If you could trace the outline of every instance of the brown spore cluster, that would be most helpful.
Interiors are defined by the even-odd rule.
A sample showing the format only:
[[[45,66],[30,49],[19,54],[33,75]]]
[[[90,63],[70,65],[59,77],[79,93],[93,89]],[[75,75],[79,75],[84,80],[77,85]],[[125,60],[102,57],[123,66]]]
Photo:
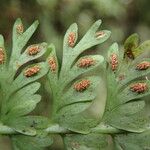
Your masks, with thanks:
[[[99,39],[105,36],[105,32],[103,31],[99,31],[95,33],[95,37],[98,39]]]
[[[18,34],[22,34],[24,31],[24,29],[23,24],[18,24],[16,27],[16,29]]]
[[[135,92],[139,94],[143,93],[148,90],[148,87],[146,83],[134,83],[136,84],[132,84],[130,87],[130,90],[133,92]]]
[[[0,64],[3,64],[5,59],[5,56],[3,48],[0,47]]]
[[[55,72],[57,67],[56,61],[54,57],[50,57],[52,58],[49,58],[48,63],[50,67],[50,70],[53,72]]]
[[[137,71],[138,70],[148,70],[146,69],[150,68],[150,62],[146,61],[144,61],[140,63],[136,66]]]
[[[70,32],[72,33],[69,33],[68,38],[68,44],[70,47],[74,47],[76,39],[76,34],[74,32]]]
[[[40,67],[37,65],[34,66],[29,68],[25,70],[24,74],[26,77],[30,77],[35,75],[40,71]]]
[[[78,63],[77,66],[81,68],[87,68],[95,64],[95,62],[93,58],[88,57],[86,58],[81,58]]]
[[[112,71],[115,71],[117,69],[118,65],[118,58],[117,54],[112,54],[110,57],[110,63]]]
[[[83,80],[79,82],[74,84],[74,88],[77,92],[81,92],[87,89],[90,85],[90,81],[86,79],[84,80]]]
[[[40,52],[40,46],[38,45],[33,45],[29,47],[28,47],[27,51],[28,55],[35,55]]]

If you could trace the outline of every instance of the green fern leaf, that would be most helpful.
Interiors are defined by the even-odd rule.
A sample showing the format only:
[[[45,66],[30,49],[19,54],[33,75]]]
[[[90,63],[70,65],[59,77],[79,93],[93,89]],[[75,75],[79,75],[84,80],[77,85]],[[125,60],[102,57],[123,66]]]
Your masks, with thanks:
[[[9,126],[18,132],[29,135],[35,135],[36,133],[34,127],[31,127],[31,121],[27,123],[24,117],[32,111],[36,106],[36,104],[41,100],[41,96],[36,93],[40,87],[40,83],[34,82],[44,76],[48,72],[48,68],[47,63],[43,62],[38,63],[27,66],[27,63],[31,62],[36,59],[44,55],[47,50],[47,43],[36,44],[29,46],[23,53],[23,49],[28,41],[35,31],[38,25],[38,21],[35,21],[24,33],[23,29],[23,25],[20,19],[17,19],[14,25],[13,30],[13,45],[10,59],[7,57],[4,45],[4,40],[1,34],[0,39],[0,55],[1,59],[0,68],[0,95],[1,93],[0,102],[0,122],[4,124]],[[34,118],[31,115],[31,117],[30,120]]]
[[[80,56],[83,52],[95,45],[102,43],[108,39],[110,35],[110,31],[105,30],[97,32],[101,22],[100,20],[93,24],[93,25],[80,41],[77,44],[77,38],[78,34],[77,31],[78,29],[76,24],[72,24],[67,31],[64,38],[62,64],[59,66],[54,46],[52,45],[49,46],[49,49],[51,49],[51,53],[47,61],[50,67],[50,70],[48,74],[49,81],[51,89],[53,96],[53,120],[58,123],[62,126],[70,130],[82,133],[86,133],[89,132],[88,129],[95,125],[97,121],[84,115],[84,111],[89,107],[96,96],[96,92],[95,89],[102,79],[97,72],[104,71],[105,66],[104,57],[97,55],[92,55]],[[84,122],[84,128],[81,127]]]
[[[149,118],[144,114],[143,109],[145,108],[145,104],[142,100],[142,98],[150,94],[149,90],[150,88],[150,83],[147,77],[143,80],[139,80],[150,73],[149,60],[148,58],[138,58],[133,61],[129,63],[126,63],[126,62],[122,56],[122,55],[118,49],[118,45],[115,43],[109,48],[107,62],[108,60],[108,68],[106,73],[107,79],[107,94],[108,92],[106,106],[104,115],[100,124],[107,124],[112,126],[118,129],[134,132],[141,132],[145,131],[148,127],[149,123]],[[139,87],[141,86],[142,88]]]

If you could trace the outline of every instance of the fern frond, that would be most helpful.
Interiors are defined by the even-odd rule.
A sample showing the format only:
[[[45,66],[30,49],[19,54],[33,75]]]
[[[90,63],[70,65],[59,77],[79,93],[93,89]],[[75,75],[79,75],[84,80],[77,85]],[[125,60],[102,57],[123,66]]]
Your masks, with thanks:
[[[4,40],[2,36],[0,36],[0,47],[2,52],[0,55],[2,63],[0,65],[0,92],[1,96],[0,97],[0,121],[5,125],[9,126],[18,132],[29,135],[35,135],[35,129],[29,125],[31,123],[25,123],[23,119],[28,114],[36,107],[36,104],[41,100],[41,96],[36,93],[40,87],[40,83],[34,81],[39,79],[45,75],[48,71],[48,67],[46,63],[42,62],[34,64],[31,64],[33,60],[34,60],[44,55],[47,50],[47,43],[42,43],[31,46],[39,51],[33,55],[29,52],[29,48],[31,52],[31,47],[29,47],[24,51],[23,47],[24,48],[31,36],[32,36],[38,25],[38,21],[35,21],[25,32],[21,19],[17,19],[14,25],[13,30],[13,35],[12,39],[13,43],[12,47],[11,56],[10,58],[7,58],[6,53],[4,46]],[[31,65],[28,65],[29,61]]]
[[[99,76],[98,72],[104,70],[105,66],[104,58],[99,55],[94,55],[80,56],[83,52],[92,47],[101,43],[102,43],[108,39],[110,35],[110,31],[105,30],[101,31],[97,31],[101,23],[100,19],[99,21],[95,22],[89,30],[77,44],[78,29],[76,24],[72,24],[67,31],[64,38],[62,64],[59,67],[55,49],[53,45],[49,46],[52,51],[47,61],[50,69],[48,75],[49,81],[51,88],[53,96],[53,120],[63,126],[73,131],[83,132],[87,132],[89,128],[88,126],[92,127],[95,123],[94,119],[86,117],[81,113],[91,105],[92,101],[96,97],[96,93],[95,89],[102,79]],[[80,127],[82,123],[86,124],[84,129]],[[77,107],[76,113],[74,110],[74,107]],[[81,122],[76,121],[81,119]],[[88,124],[92,121],[91,125]]]

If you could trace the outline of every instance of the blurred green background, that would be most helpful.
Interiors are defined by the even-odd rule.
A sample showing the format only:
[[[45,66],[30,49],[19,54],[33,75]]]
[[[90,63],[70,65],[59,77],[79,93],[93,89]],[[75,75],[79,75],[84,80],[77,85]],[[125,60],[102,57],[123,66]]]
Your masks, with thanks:
[[[34,20],[39,19],[40,25],[37,31],[29,43],[36,43],[44,41],[55,44],[59,58],[61,61],[62,47],[63,37],[67,29],[72,23],[76,22],[79,27],[79,38],[81,38],[90,26],[98,19],[102,19],[103,23],[101,28],[111,30],[112,34],[110,39],[105,43],[101,46],[97,47],[99,53],[105,53],[106,49],[112,42],[117,41],[121,45],[126,38],[132,33],[137,32],[140,36],[143,41],[150,38],[150,0],[0,0],[0,11],[1,9],[0,18],[0,33],[4,35],[5,40],[7,49],[10,49],[11,45],[12,26],[14,22],[18,17],[22,18],[25,27],[29,26]],[[46,83],[46,87],[41,88],[41,92],[44,96],[41,103],[39,104],[34,113],[39,114],[50,116],[50,112],[51,104],[48,98],[50,96],[47,91],[49,86]],[[0,150],[11,150],[10,146],[11,144],[8,137],[0,137]],[[53,146],[49,147],[48,150],[63,150],[62,146],[62,142],[60,137],[55,137],[56,140]],[[46,82],[46,80],[42,78],[42,82]]]

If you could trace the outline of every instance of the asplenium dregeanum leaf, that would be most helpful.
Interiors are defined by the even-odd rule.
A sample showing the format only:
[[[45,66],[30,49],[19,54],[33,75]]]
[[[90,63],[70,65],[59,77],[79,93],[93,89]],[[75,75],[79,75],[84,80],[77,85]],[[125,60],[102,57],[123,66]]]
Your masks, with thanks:
[[[5,125],[9,126],[18,132],[28,135],[35,135],[36,133],[35,128],[38,126],[36,122],[39,122],[37,117],[29,116],[25,116],[35,109],[37,103],[40,101],[41,97],[40,95],[36,93],[40,87],[40,83],[36,82],[35,81],[44,76],[48,71],[48,67],[45,62],[33,63],[32,61],[44,55],[47,50],[47,43],[34,44],[28,47],[24,51],[24,48],[36,29],[39,23],[36,20],[25,32],[22,23],[20,19],[17,19],[14,25],[13,30],[12,45],[11,56],[7,56],[8,51],[5,49],[3,36],[0,34],[0,122]],[[43,117],[43,119],[39,117],[39,120],[48,120]],[[30,61],[30,66],[29,64]]]
[[[114,144],[107,148],[113,150],[132,150],[137,149],[135,150],[150,149],[149,136],[150,138],[149,129],[149,125],[150,123],[148,115],[145,112],[145,101],[142,99],[146,96],[150,95],[150,82],[147,75],[150,75],[150,59],[139,56],[131,61],[126,60],[124,57],[125,54],[121,51],[120,51],[117,43],[114,43],[109,49],[107,59],[108,65],[106,73],[107,81],[107,97],[105,111],[100,124],[90,130],[97,134],[103,132],[104,132],[109,133],[109,131],[107,132],[107,129],[110,130],[111,139],[101,139],[103,143],[106,140],[106,146],[113,142]],[[75,149],[91,149],[95,150],[98,149],[97,144],[100,143],[98,140],[95,140],[95,145],[91,146],[92,140],[90,143],[90,136],[94,133],[90,133],[87,135],[81,135],[80,141],[76,135],[72,135],[65,140],[68,149],[74,148]],[[102,149],[103,144],[101,143],[99,149]],[[86,136],[89,141],[86,141]],[[129,133],[133,131],[135,133]],[[103,134],[106,136],[108,136],[107,134]],[[127,41],[132,43],[132,41]],[[98,135],[100,137],[103,135]],[[107,149],[106,147],[103,149]]]
[[[139,46],[139,38],[137,34],[131,35],[125,42],[124,47],[124,51],[120,51],[117,43],[112,44],[108,50],[108,54],[106,59],[100,55],[96,55],[88,54],[88,50],[92,47],[97,45],[107,40],[110,36],[110,32],[106,30],[101,31],[97,31],[101,23],[100,20],[95,23],[78,43],[78,31],[76,24],[71,25],[64,38],[62,62],[58,62],[54,44],[48,45],[45,43],[31,45],[25,50],[23,49],[37,27],[38,22],[34,22],[24,33],[22,22],[19,18],[15,24],[13,30],[13,43],[10,58],[8,55],[4,45],[4,39],[0,35],[0,121],[0,125],[3,129],[2,134],[6,133],[10,134],[14,133],[16,135],[11,135],[13,150],[42,150],[53,143],[50,133],[57,133],[62,135],[66,150],[70,150],[74,149],[79,150],[113,150],[130,150],[134,149],[138,150],[150,148],[149,139],[149,125],[150,123],[148,114],[146,113],[144,97],[150,95],[150,83],[149,79],[150,69],[150,61],[149,56],[144,56],[145,51],[149,50],[149,40]],[[44,76],[47,72],[53,100],[53,105],[52,118],[51,123],[46,117],[27,115],[35,108],[41,97],[36,94],[41,84],[35,81]],[[92,106],[95,109],[94,105],[98,98],[101,102],[104,98],[98,97],[99,87],[104,85],[106,78],[107,94],[105,110],[102,119],[95,117],[89,113]],[[33,60],[36,59],[51,51],[46,63],[44,62],[33,64]]]
[[[82,133],[86,133],[89,132],[88,129],[96,125],[97,121],[92,118],[85,116],[83,112],[91,105],[96,96],[96,88],[102,79],[99,74],[101,72],[98,70],[103,70],[105,66],[104,59],[101,55],[87,55],[81,56],[83,52],[98,44],[102,43],[108,39],[110,35],[110,31],[105,30],[101,31],[98,31],[99,25],[100,27],[101,21],[99,20],[92,25],[92,26],[79,42],[77,42],[78,34],[78,29],[76,24],[72,24],[67,31],[64,38],[63,46],[63,50],[62,63],[59,64],[57,58],[54,45],[50,45],[49,48],[52,51],[47,61],[50,66],[50,70],[48,74],[49,81],[53,97],[53,120],[58,123],[62,126],[70,130]]]
[[[150,59],[148,58],[138,58],[138,57],[132,61],[126,61],[123,56],[125,55],[120,51],[119,51],[117,43],[115,43],[109,48],[108,53],[108,59],[107,57],[108,64],[108,68],[106,73],[107,77],[107,98],[105,111],[101,124],[106,124],[114,127],[118,129],[127,131],[136,132],[142,132],[149,128],[149,119],[145,113],[144,114],[145,103],[142,98],[150,94],[150,82],[146,76],[150,73]],[[98,125],[96,128],[98,129]]]

